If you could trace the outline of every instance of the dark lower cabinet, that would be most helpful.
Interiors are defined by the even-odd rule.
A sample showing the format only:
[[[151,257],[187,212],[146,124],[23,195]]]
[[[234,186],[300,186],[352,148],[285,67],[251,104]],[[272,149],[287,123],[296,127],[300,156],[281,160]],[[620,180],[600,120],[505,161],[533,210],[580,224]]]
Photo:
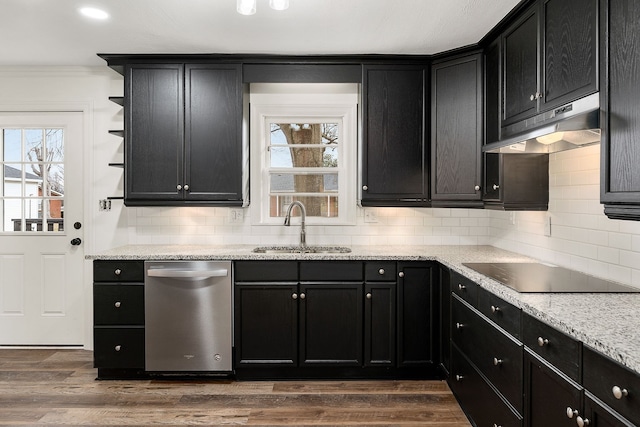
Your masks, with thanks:
[[[510,407],[472,364],[454,344],[451,348],[451,372],[449,382],[450,387],[465,413],[475,426],[483,426],[522,427],[523,423],[522,416],[514,411]]]
[[[93,264],[93,270],[94,356],[94,366],[98,371],[98,379],[127,378],[138,378],[144,376],[145,360],[144,278],[144,261],[125,261],[95,260]]]
[[[362,356],[363,352],[362,340],[363,320],[362,308],[363,296],[363,283],[306,283],[300,285],[299,305],[300,325],[300,366],[326,365],[333,366],[361,366],[363,362]]]
[[[605,404],[599,400],[595,396],[588,392],[585,392],[585,399],[584,397],[585,406],[584,417],[581,417],[584,426],[593,427],[637,427],[638,424],[635,424],[624,418]]]
[[[439,327],[438,292],[434,290],[433,263],[426,262],[360,261],[237,261],[235,265],[235,349],[236,373],[239,378],[432,378],[440,377],[438,340],[436,334]]]
[[[278,284],[268,283],[252,283],[250,284],[235,284],[235,342],[241,341],[242,345],[236,345],[235,360],[237,368],[246,365],[258,364],[262,366],[296,366],[298,362],[298,283],[282,283]]]
[[[577,383],[527,349],[525,349],[524,364],[524,391],[525,413],[525,427],[547,427],[551,426],[558,427],[572,427],[576,425],[576,418],[582,414],[582,387]]]

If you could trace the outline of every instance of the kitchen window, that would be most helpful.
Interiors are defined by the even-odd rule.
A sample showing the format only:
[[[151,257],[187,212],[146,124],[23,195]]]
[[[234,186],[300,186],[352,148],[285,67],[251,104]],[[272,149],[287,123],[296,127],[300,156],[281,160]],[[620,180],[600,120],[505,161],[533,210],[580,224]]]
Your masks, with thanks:
[[[354,224],[356,200],[357,85],[288,85],[259,85],[251,88],[252,208],[252,216],[254,224],[282,224],[288,206],[294,201],[300,201],[306,206],[308,224]],[[325,88],[318,94],[318,86]],[[300,214],[294,209],[294,215]]]

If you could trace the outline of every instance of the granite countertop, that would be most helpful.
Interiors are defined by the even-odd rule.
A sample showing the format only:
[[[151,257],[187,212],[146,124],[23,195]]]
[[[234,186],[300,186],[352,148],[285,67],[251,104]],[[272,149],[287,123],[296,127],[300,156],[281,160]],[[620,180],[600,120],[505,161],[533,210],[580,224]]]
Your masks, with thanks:
[[[425,260],[437,261],[473,280],[483,287],[528,313],[619,362],[640,374],[640,294],[572,294],[550,293],[534,294],[520,293],[462,265],[467,262],[537,262],[535,259],[489,246],[352,246],[352,253],[340,254],[258,254],[251,252],[254,246],[246,245],[216,246],[199,245],[129,245],[86,256],[87,259],[102,260],[166,260],[173,259],[196,260],[396,260],[416,261]]]

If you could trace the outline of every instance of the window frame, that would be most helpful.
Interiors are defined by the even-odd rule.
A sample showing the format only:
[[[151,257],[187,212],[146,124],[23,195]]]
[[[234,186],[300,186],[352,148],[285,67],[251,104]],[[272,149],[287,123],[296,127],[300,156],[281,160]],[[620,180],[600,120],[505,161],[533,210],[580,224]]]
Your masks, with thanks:
[[[314,173],[334,173],[338,175],[338,215],[334,217],[307,217],[307,225],[355,225],[357,205],[357,165],[358,125],[357,118],[358,100],[357,85],[325,85],[272,84],[262,85],[255,91],[252,84],[250,105],[251,163],[251,193],[252,197],[251,216],[253,225],[282,225],[283,217],[270,217],[270,176],[273,171],[284,171],[279,168],[271,168],[268,148],[271,142],[270,123],[340,123],[340,137],[337,168],[313,168]],[[324,90],[318,90],[318,86],[323,86]]]

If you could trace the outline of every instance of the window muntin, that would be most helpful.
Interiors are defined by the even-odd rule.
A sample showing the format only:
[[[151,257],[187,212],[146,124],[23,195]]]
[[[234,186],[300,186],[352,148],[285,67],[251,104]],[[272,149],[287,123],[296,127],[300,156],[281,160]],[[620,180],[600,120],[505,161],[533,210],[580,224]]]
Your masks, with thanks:
[[[2,184],[0,196],[1,204],[2,232],[60,232],[64,231],[64,128],[4,128],[1,133],[2,153],[1,161],[2,167]]]

